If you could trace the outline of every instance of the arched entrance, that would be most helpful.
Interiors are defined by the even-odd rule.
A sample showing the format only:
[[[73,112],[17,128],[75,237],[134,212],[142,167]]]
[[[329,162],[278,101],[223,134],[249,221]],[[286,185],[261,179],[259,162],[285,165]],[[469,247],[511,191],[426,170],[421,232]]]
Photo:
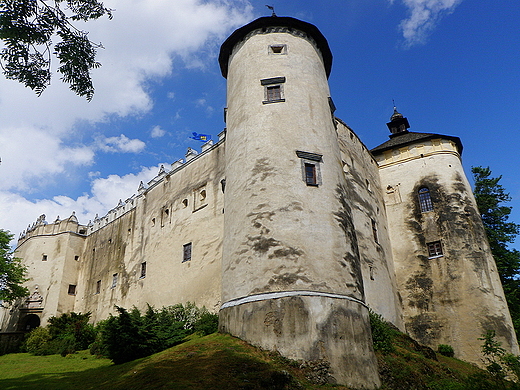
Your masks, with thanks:
[[[39,327],[40,325],[40,319],[38,315],[34,314],[29,314],[27,315],[21,319],[20,324],[20,330],[28,332],[35,328]]]

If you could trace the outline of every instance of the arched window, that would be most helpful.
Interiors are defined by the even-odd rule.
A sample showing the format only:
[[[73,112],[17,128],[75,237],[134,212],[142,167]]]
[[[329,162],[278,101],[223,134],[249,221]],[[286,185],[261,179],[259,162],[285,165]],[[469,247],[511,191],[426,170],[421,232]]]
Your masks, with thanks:
[[[423,187],[418,190],[419,201],[421,212],[426,212],[431,211],[434,209],[429,190],[427,187]]]

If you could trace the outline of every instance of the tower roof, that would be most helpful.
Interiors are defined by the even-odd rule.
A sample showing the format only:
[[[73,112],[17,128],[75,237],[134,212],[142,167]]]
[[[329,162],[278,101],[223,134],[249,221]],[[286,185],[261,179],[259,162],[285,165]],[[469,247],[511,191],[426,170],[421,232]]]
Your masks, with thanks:
[[[463,147],[461,141],[459,137],[443,135],[434,133],[425,133],[411,132],[407,131],[400,133],[396,134],[392,134],[391,139],[380,145],[370,150],[373,155],[380,154],[387,150],[393,149],[417,142],[432,139],[438,139],[438,138],[451,140],[455,143],[460,154],[462,154]]]
[[[284,27],[301,31],[305,33],[312,38],[315,42],[322,55],[327,77],[330,75],[332,64],[332,54],[326,39],[316,26],[306,22],[290,17],[284,17],[271,16],[267,17],[261,17],[234,31],[221,46],[219,57],[219,62],[222,74],[227,79],[228,65],[229,58],[235,45],[246,37],[247,34],[257,29],[266,29],[269,27]]]

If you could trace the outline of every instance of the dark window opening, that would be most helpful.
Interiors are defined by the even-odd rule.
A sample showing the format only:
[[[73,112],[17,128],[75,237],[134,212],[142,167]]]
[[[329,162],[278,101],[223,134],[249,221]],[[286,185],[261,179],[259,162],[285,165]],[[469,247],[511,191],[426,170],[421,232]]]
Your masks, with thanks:
[[[47,261],[48,260],[48,256],[45,254],[43,254],[42,257],[42,261]]]
[[[85,235],[83,234],[86,234],[86,230],[81,230],[80,229],[79,234]]]
[[[271,45],[270,48],[270,52],[273,54],[285,54],[286,50],[286,45],[279,44],[281,45]]]
[[[377,226],[375,220],[371,219],[372,229],[373,237],[375,242],[378,243],[378,237]]]
[[[68,288],[68,295],[76,295],[76,285],[69,285]]]
[[[145,278],[146,276],[146,262],[142,262],[141,265],[141,269],[140,278]]]
[[[183,258],[182,262],[184,262],[191,261],[192,251],[192,243],[188,243],[188,244],[183,245]]]
[[[421,212],[426,212],[433,211],[433,205],[429,190],[427,187],[423,187],[418,190],[419,201]]]
[[[309,185],[313,186],[317,186],[317,184],[316,165],[308,163],[305,163],[305,176],[306,184]]]
[[[116,272],[114,275],[113,273],[113,278],[111,288],[115,288],[117,285],[118,279],[118,275]]]
[[[268,86],[266,87],[267,95],[267,101],[276,101],[281,100],[281,86],[279,85],[275,85],[273,86]]]
[[[74,258],[75,261],[79,261],[79,255],[75,255]]]
[[[101,280],[98,280],[96,283],[96,294],[100,294],[101,286]]]
[[[438,257],[443,256],[443,253],[441,243],[440,241],[436,241],[436,242],[429,243],[427,244],[428,248],[428,252],[429,258]]]

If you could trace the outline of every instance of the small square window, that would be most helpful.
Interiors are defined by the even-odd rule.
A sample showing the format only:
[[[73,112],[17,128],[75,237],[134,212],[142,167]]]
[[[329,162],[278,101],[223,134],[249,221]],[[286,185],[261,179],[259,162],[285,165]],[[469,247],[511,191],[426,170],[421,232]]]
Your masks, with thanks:
[[[428,254],[429,258],[434,258],[443,256],[443,252],[440,240],[435,242],[432,242],[427,244],[428,250]]]
[[[101,280],[98,280],[96,283],[96,294],[100,294],[101,286]]]
[[[43,254],[42,257],[42,261],[47,261],[48,260],[48,256],[45,254]]]
[[[141,265],[141,269],[140,278],[145,278],[146,276],[146,262],[142,262]]]
[[[264,104],[278,102],[285,102],[284,95],[283,85],[285,82],[285,77],[276,77],[274,78],[264,79],[260,80],[263,87],[264,85]]]
[[[274,45],[270,45],[269,48],[269,54],[287,54],[287,45],[283,44],[276,44]]]
[[[69,285],[68,290],[68,295],[76,295],[76,285]]]
[[[79,261],[79,255],[75,255],[74,258],[75,261]]]
[[[192,251],[192,243],[188,243],[188,244],[183,245],[183,258],[182,262],[186,262],[191,261]]]
[[[114,275],[113,273],[113,278],[111,288],[115,288],[117,285],[118,279],[118,275],[116,272]]]
[[[273,101],[277,101],[282,99],[281,94],[281,86],[279,85],[274,85],[272,86],[267,86],[266,89],[266,101],[273,102]]]

